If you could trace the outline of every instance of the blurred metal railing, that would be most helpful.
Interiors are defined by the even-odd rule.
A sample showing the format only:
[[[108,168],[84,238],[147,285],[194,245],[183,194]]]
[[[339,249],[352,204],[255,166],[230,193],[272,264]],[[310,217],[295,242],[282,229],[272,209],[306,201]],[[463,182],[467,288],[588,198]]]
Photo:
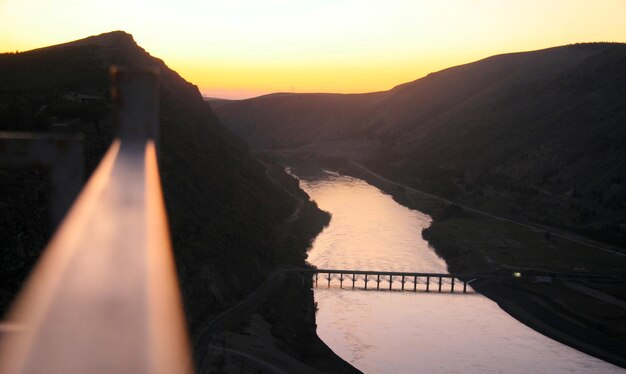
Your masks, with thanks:
[[[114,94],[119,110],[120,136],[115,140],[48,245],[10,313],[5,326],[12,326],[3,335],[0,345],[0,373],[84,373],[101,372],[124,373],[178,373],[192,371],[187,335],[173,259],[157,164],[155,145],[159,103],[159,72],[154,70],[113,70]]]

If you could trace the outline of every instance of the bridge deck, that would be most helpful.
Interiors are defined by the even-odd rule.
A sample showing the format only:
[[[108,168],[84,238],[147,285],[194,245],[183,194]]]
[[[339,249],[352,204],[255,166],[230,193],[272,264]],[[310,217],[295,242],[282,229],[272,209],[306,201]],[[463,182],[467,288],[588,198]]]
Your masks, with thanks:
[[[399,291],[409,290],[414,291],[455,293],[455,284],[457,284],[456,291],[464,293],[468,293],[468,284],[476,279],[466,277],[462,280],[458,280],[458,276],[447,273],[396,272],[390,271],[354,270],[340,269],[307,269],[303,271],[311,274],[314,278],[314,284],[316,288],[319,283],[320,274],[324,275],[328,288],[330,288],[332,280],[339,280],[339,288],[343,288],[343,282],[351,283],[351,289],[401,290]],[[381,283],[387,283],[387,287],[381,289]],[[375,286],[367,286],[371,282],[375,283]],[[394,287],[394,284],[400,284],[400,287]]]
[[[461,275],[457,275],[446,273],[435,273],[413,272],[384,271],[364,270],[357,270],[335,269],[308,269],[304,271],[313,273],[324,274],[348,274],[371,275],[402,276],[435,277],[451,278],[455,278],[464,277]]]

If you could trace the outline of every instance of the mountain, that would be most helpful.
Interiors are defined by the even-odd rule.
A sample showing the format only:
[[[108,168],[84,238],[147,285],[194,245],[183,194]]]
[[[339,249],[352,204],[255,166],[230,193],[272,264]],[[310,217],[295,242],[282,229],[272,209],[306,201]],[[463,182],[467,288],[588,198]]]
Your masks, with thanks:
[[[252,156],[245,142],[222,126],[195,86],[137,45],[131,35],[118,31],[73,42],[26,52],[0,54],[0,131],[31,131],[80,133],[85,135],[86,173],[92,172],[113,138],[116,128],[110,103],[108,68],[113,64],[130,67],[157,67],[161,70],[162,84],[158,160],[175,255],[189,327],[195,342],[204,340],[202,326],[214,316],[237,303],[256,290],[279,264],[302,267],[311,240],[329,220],[298,186],[298,182],[277,166]],[[53,230],[47,223],[45,170],[20,170],[3,167],[0,171],[0,193],[3,209],[0,251],[2,258],[0,265],[0,305],[4,312]],[[271,331],[290,331],[270,337],[279,345],[292,346],[287,351],[294,361],[310,359],[339,371],[353,369],[336,357],[316,338],[312,294],[306,280],[293,275],[291,292],[269,297],[268,304],[280,299],[285,305],[275,304],[275,310],[253,310],[266,319],[272,318]],[[207,360],[205,347],[194,346],[196,362],[201,371],[216,370]],[[243,324],[240,330],[245,332],[249,316],[240,317],[230,328]],[[278,348],[263,341],[257,345],[269,352]]]
[[[571,230],[618,245],[626,243],[626,68],[626,45],[617,43],[589,43],[571,45],[536,51],[500,55],[443,70],[384,92],[348,95],[330,94],[274,94],[251,99],[221,103],[215,110],[225,125],[249,141],[254,148],[280,151],[284,154],[302,154],[355,159],[393,179],[464,203],[518,219]]]

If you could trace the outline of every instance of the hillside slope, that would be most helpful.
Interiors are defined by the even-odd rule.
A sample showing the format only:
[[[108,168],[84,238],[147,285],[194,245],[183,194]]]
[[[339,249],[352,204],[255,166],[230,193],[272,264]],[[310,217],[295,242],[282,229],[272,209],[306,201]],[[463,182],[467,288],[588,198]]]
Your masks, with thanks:
[[[281,170],[253,158],[244,142],[222,127],[210,108],[206,106],[197,88],[138,46],[130,35],[123,32],[112,32],[74,42],[21,53],[0,55],[0,131],[59,131],[85,134],[87,174],[92,172],[115,133],[112,109],[109,103],[108,67],[112,64],[134,67],[159,67],[162,73],[161,122],[158,159],[180,282],[191,332],[194,336],[206,320],[246,297],[280,264],[303,266],[310,241],[328,221],[328,215],[319,209],[298,186],[297,182]],[[3,311],[29,271],[50,234],[46,224],[45,206],[39,201],[24,202],[15,192],[22,189],[45,195],[45,188],[31,174],[22,175],[11,169],[3,169],[0,186],[4,207],[16,207],[4,211],[0,245],[3,260],[0,264],[0,278],[7,281],[0,285],[0,299]],[[304,313],[295,332],[300,334],[301,355],[306,355],[306,347],[315,339],[313,314],[312,295],[306,288],[289,301],[297,309],[286,311],[294,315]],[[25,213],[25,205],[38,212],[38,224],[27,225],[34,218]],[[273,323],[273,328],[283,328],[278,317]],[[300,213],[294,219],[292,215],[296,208]],[[206,357],[195,357],[200,363]]]
[[[363,150],[359,158],[368,160],[368,165],[399,181],[508,216],[577,231],[618,245],[626,242],[626,128],[626,44],[595,43],[564,46],[537,51],[501,55],[444,70],[384,92],[356,95],[316,94],[281,94],[225,103],[216,112],[226,125],[259,148],[320,150],[327,155],[327,144],[334,142],[340,147],[348,144],[347,140],[369,140],[371,147]]]
[[[300,94],[278,93],[247,100],[220,103],[215,109],[226,126],[246,139],[255,148],[280,148],[297,146],[317,141],[351,138],[358,134],[358,119],[365,120],[366,116],[359,112],[364,107],[376,101],[381,95],[377,93],[348,95],[336,94]]]

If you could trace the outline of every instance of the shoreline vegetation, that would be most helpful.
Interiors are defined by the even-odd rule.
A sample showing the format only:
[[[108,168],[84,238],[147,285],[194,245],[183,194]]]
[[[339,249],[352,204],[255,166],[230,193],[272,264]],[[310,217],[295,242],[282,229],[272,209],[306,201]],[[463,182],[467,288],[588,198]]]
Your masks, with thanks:
[[[584,273],[605,272],[622,275],[626,269],[626,257],[604,252],[596,248],[549,235],[543,230],[532,229],[509,222],[503,222],[469,213],[457,205],[410,190],[367,169],[358,167],[349,162],[341,162],[332,168],[340,173],[360,178],[389,194],[400,204],[430,214],[433,219],[431,226],[423,231],[423,236],[446,262],[451,273],[487,273],[512,274],[515,269],[521,272],[539,268],[544,272],[568,272],[574,270]],[[573,348],[626,369],[626,309],[624,303],[625,291],[620,288],[620,284],[598,284],[584,285],[582,292],[573,283],[547,278],[534,278],[524,281],[513,277],[509,280],[472,282],[475,290],[498,304],[505,312],[536,331]],[[584,257],[593,253],[593,259]]]

